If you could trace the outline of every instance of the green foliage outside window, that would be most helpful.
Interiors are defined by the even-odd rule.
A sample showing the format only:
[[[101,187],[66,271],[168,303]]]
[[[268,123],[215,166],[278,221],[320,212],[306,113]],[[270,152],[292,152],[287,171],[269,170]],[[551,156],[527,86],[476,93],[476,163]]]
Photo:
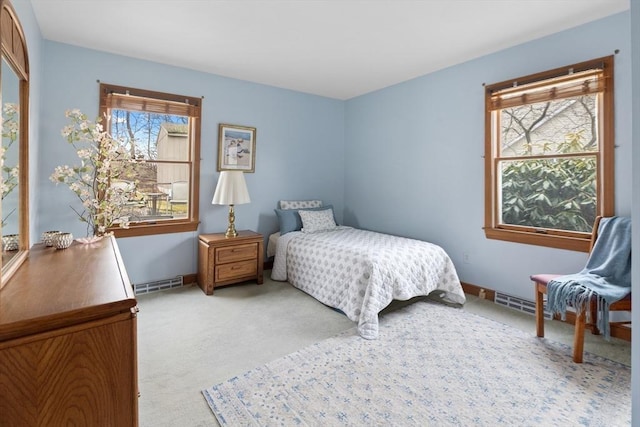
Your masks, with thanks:
[[[526,142],[522,144],[520,156],[530,156],[534,148],[543,156],[551,154],[555,157],[510,160],[506,159],[501,160],[502,192],[501,207],[502,223],[505,224],[583,232],[590,232],[596,216],[597,200],[596,184],[597,180],[597,170],[596,157],[593,151],[594,138],[585,137],[585,128],[592,128],[595,114],[583,114],[587,118],[581,129],[571,131],[564,134],[564,140],[559,142],[542,140],[533,142],[527,137]],[[515,107],[506,113],[518,117],[518,109],[524,107]],[[579,156],[565,157],[566,154],[580,154]]]

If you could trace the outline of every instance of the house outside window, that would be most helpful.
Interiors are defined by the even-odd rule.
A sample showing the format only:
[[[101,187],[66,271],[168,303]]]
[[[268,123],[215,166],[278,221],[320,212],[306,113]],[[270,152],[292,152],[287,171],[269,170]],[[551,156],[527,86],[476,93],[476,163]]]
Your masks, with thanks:
[[[196,231],[198,224],[198,200],[199,178],[201,99],[100,83],[100,115],[107,118],[103,123],[107,131],[122,143],[122,150],[128,150],[136,160],[135,171],[125,178],[109,185],[135,189],[136,197],[128,202],[125,211],[130,224],[128,229],[116,227],[112,229],[116,236],[121,237],[191,231]]]
[[[592,226],[597,215],[613,215],[614,200],[613,167],[614,136],[613,109],[613,56],[611,56],[486,86],[485,93],[485,233],[488,238],[575,250],[588,251]]]

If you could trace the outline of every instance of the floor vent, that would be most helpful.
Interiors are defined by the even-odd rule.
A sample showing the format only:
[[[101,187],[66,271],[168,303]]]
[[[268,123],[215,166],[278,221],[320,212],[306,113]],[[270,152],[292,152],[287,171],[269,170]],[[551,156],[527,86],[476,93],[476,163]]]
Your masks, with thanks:
[[[528,314],[535,315],[535,302],[523,299],[513,296],[497,292],[496,291],[495,298],[495,303],[519,311],[524,312]],[[545,309],[544,316],[547,320],[552,318],[552,314]]]
[[[137,284],[134,285],[134,291],[136,295],[148,293],[165,290],[169,289],[183,286],[183,276],[178,276],[171,279],[167,279],[145,283]]]

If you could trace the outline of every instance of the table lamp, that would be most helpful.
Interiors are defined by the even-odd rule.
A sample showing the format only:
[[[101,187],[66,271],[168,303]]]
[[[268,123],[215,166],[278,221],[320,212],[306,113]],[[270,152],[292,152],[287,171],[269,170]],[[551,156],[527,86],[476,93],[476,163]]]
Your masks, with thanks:
[[[222,171],[219,177],[213,199],[211,204],[225,205],[229,205],[229,223],[225,235],[226,238],[233,238],[237,236],[237,232],[234,224],[235,220],[234,205],[249,203],[250,199],[244,177],[244,172],[240,171]]]

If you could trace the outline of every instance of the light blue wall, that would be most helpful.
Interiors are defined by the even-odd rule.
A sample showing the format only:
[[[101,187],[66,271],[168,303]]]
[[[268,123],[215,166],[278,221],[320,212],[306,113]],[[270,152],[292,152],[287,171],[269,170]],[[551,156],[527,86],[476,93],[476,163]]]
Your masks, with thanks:
[[[629,13],[621,13],[608,18],[455,66],[347,101],[346,105],[345,158],[345,220],[347,224],[431,241],[441,245],[450,253],[462,281],[533,300],[533,289],[528,278],[534,272],[572,272],[584,265],[586,254],[486,239],[482,229],[484,221],[484,85],[611,54],[618,48],[621,52],[615,56],[616,156],[616,212],[628,216],[631,211],[631,81]],[[469,263],[463,263],[463,252],[468,254]]]
[[[42,140],[38,165],[41,174],[32,187],[40,202],[37,225],[38,233],[51,229],[72,231],[74,235],[83,236],[86,230],[69,206],[78,206],[73,193],[67,187],[54,185],[48,178],[56,165],[77,163],[77,157],[71,146],[61,137],[60,131],[66,123],[64,111],[76,107],[91,117],[98,114],[98,80],[107,83],[192,96],[204,96],[203,107],[200,188],[200,226],[197,232],[117,239],[132,283],[140,283],[197,272],[197,234],[218,232],[226,230],[228,207],[211,205],[218,174],[216,170],[218,123],[227,123],[257,127],[256,173],[245,175],[252,203],[236,206],[236,228],[252,229],[265,235],[277,231],[277,222],[273,211],[279,199],[298,198],[319,198],[334,204],[341,213],[343,205],[343,157],[344,102],[179,68],[95,51],[49,41],[44,41],[44,61],[46,68],[42,88],[42,105],[39,130]]]

